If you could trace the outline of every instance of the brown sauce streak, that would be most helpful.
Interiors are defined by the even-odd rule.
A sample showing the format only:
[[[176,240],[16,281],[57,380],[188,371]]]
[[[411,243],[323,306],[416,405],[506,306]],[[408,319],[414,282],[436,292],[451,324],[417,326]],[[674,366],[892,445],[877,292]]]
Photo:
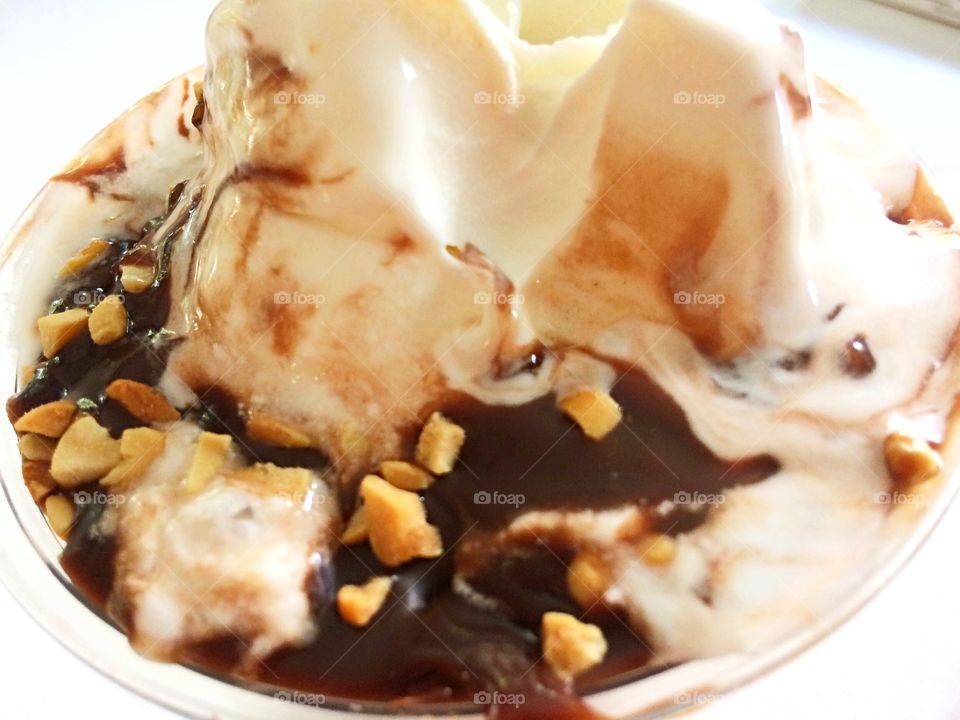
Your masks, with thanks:
[[[792,117],[795,123],[812,115],[812,103],[809,95],[800,92],[786,74],[781,73],[779,81],[791,111]]]

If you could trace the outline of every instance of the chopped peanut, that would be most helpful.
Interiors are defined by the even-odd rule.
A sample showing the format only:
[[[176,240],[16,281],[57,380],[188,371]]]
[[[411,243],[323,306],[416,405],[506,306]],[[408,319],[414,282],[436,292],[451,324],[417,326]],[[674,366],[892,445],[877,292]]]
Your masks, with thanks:
[[[105,251],[109,245],[107,241],[100,239],[94,239],[69,259],[62,268],[60,274],[62,278],[78,272],[87,266]]]
[[[884,454],[887,467],[891,476],[895,481],[909,485],[917,484],[933,477],[939,473],[942,467],[942,459],[939,453],[933,449],[925,439],[896,432],[886,436],[884,443]]]
[[[442,541],[438,529],[427,523],[425,510],[418,494],[396,488],[377,476],[368,474],[360,484],[360,494],[363,499],[368,522],[370,544],[376,557],[387,567],[395,567],[415,558],[434,558],[442,555]]]
[[[20,433],[33,433],[53,438],[57,438],[63,435],[73,420],[77,408],[73,402],[65,400],[60,400],[41,405],[25,413],[14,425],[15,430]]]
[[[44,316],[38,319],[37,323],[43,355],[48,359],[53,357],[67,344],[83,332],[87,327],[89,311],[81,308],[75,308],[65,311]]]
[[[163,394],[158,390],[146,384],[126,379],[119,379],[113,381],[106,389],[106,395],[122,405],[132,415],[145,423],[155,423],[172,422],[180,419],[180,413],[172,407]]]
[[[51,465],[51,474],[61,487],[69,488],[102,478],[121,462],[120,441],[112,438],[107,429],[99,425],[93,417],[85,415],[75,421],[62,436],[53,454]]]
[[[121,266],[121,284],[126,291],[135,294],[142,293],[152,285],[155,276],[154,267],[128,264],[121,265]]]
[[[642,539],[638,545],[638,549],[642,560],[649,565],[658,566],[669,564],[673,559],[675,555],[675,541],[670,536],[654,534]]]
[[[546,612],[542,618],[542,641],[544,657],[549,667],[560,677],[566,679],[581,673],[600,663],[606,654],[608,646],[600,628],[595,625],[581,622],[569,614],[558,612]]]
[[[411,463],[400,461],[383,461],[380,466],[381,475],[389,483],[402,490],[415,491],[425,490],[432,485],[435,479],[431,474]]]
[[[465,433],[464,429],[447,419],[440,412],[434,412],[421,432],[415,452],[416,461],[422,466],[434,474],[444,474],[452,471],[465,440]]]
[[[44,505],[47,519],[51,527],[57,535],[64,539],[68,538],[75,519],[75,509],[71,501],[65,497],[60,495],[55,495],[47,498]]]
[[[142,427],[128,429],[123,432],[120,441],[121,462],[114,468],[100,481],[102,485],[109,486],[133,481],[139,479],[150,465],[164,450],[166,437],[164,433],[150,428]]]
[[[109,296],[94,308],[88,320],[88,326],[93,342],[98,345],[107,345],[116,341],[125,336],[127,328],[128,315],[121,299],[117,296]]]
[[[362,505],[353,514],[347,523],[341,535],[341,541],[346,545],[353,545],[358,544],[367,540],[369,536],[369,528],[365,509]]]
[[[229,477],[242,483],[248,488],[262,495],[281,497],[297,504],[304,504],[313,484],[313,477],[309,470],[302,468],[294,468],[280,467],[270,463],[261,463],[252,466],[236,470],[230,473]]]
[[[339,613],[344,620],[355,627],[365,627],[380,609],[388,597],[392,583],[392,579],[388,577],[374,577],[362,586],[352,585],[344,585],[337,593],[337,605]]]
[[[268,415],[259,413],[253,415],[247,423],[246,428],[249,435],[254,439],[276,447],[291,448],[309,448],[312,443],[309,436],[284,422]]]
[[[22,458],[26,460],[40,461],[48,463],[51,461],[56,443],[52,440],[35,434],[25,434],[19,438],[19,447]]]
[[[34,501],[39,504],[56,489],[56,483],[50,474],[50,469],[47,463],[36,461],[26,461],[22,463],[22,471],[24,482]]]
[[[200,492],[206,487],[226,461],[229,453],[232,441],[232,436],[205,432],[199,436],[186,481],[186,489],[191,492]]]
[[[622,419],[622,409],[609,394],[596,389],[591,389],[578,392],[562,399],[559,403],[560,409],[569,417],[580,426],[583,432],[591,439],[599,441],[615,429]]]
[[[610,570],[599,556],[589,551],[582,551],[575,556],[568,569],[566,577],[568,590],[571,596],[582,609],[588,610],[600,604],[604,595],[611,585]]]

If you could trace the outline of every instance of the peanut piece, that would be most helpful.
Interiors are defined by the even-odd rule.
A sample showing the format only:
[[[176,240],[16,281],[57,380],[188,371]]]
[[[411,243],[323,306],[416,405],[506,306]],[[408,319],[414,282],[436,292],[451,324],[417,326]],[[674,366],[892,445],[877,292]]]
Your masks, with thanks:
[[[542,618],[542,642],[544,657],[549,667],[560,677],[565,679],[570,678],[600,663],[606,654],[608,648],[607,643],[600,628],[595,625],[581,622],[569,614],[558,612],[546,612]]]
[[[610,571],[601,558],[593,552],[587,551],[582,551],[575,556],[568,569],[566,577],[568,590],[571,596],[582,609],[588,610],[600,604],[604,595],[611,585]]]
[[[100,481],[103,486],[110,486],[129,482],[139,479],[150,465],[164,451],[166,435],[149,427],[127,429],[123,432],[120,441],[121,462],[114,468]]]
[[[676,550],[675,540],[669,536],[656,534],[645,537],[638,543],[637,547],[642,560],[647,564],[653,566],[660,566],[669,564],[673,560]]]
[[[61,487],[72,488],[102,478],[121,462],[120,441],[113,439],[106,428],[100,426],[94,418],[88,415],[84,415],[75,421],[62,436],[54,452],[51,464],[51,474]]]
[[[186,487],[189,492],[199,492],[207,486],[226,461],[229,453],[232,441],[231,436],[206,432],[202,432],[199,437],[186,480]]]
[[[383,461],[380,466],[381,475],[385,480],[399,489],[411,491],[422,491],[434,484],[435,478],[424,470],[411,463],[400,461]]]
[[[165,397],[159,390],[139,382],[125,379],[119,379],[113,381],[106,389],[106,395],[122,405],[133,416],[146,423],[156,423],[173,422],[180,419],[180,413],[172,407]]]
[[[19,447],[21,455],[24,460],[37,461],[48,463],[51,461],[56,443],[49,439],[33,434],[25,434],[19,438]]]
[[[465,433],[464,429],[447,419],[440,412],[434,412],[421,432],[415,452],[415,457],[417,462],[435,475],[448,473],[453,470],[455,464],[465,440]]]
[[[346,545],[355,545],[363,542],[367,540],[369,536],[369,527],[365,509],[362,505],[353,514],[347,523],[341,535],[341,542]]]
[[[596,389],[591,389],[578,392],[562,399],[559,403],[560,409],[569,417],[580,426],[585,435],[593,440],[599,441],[615,429],[622,419],[622,409],[609,394]]]
[[[337,592],[337,605],[339,613],[344,620],[355,627],[365,627],[380,609],[388,597],[392,583],[392,579],[388,577],[374,577],[362,586],[352,585],[345,585]]]
[[[107,241],[100,239],[94,239],[69,259],[60,271],[60,276],[65,277],[78,272],[87,266],[105,251],[109,245]]]
[[[307,448],[311,446],[311,438],[306,434],[275,418],[265,414],[255,414],[247,421],[246,429],[249,435],[254,439],[276,447],[291,448]]]
[[[231,472],[229,477],[242,483],[250,489],[262,495],[267,495],[284,498],[296,504],[302,505],[306,500],[313,484],[313,477],[309,470],[302,468],[292,468],[280,467],[270,463],[262,463]]]
[[[126,292],[136,294],[141,293],[148,289],[152,284],[155,276],[155,272],[153,267],[129,264],[121,265],[121,284]]]
[[[76,406],[72,401],[60,400],[41,405],[25,413],[14,425],[14,429],[19,433],[34,433],[48,437],[55,438],[61,437],[70,425],[76,412]]]
[[[26,461],[22,463],[22,471],[24,482],[34,501],[39,504],[56,489],[56,484],[50,473],[49,464],[37,461]]]
[[[52,314],[37,319],[37,323],[43,355],[48,359],[53,357],[67,344],[83,332],[87,327],[89,311],[81,308],[76,308]]]
[[[48,522],[55,533],[63,539],[67,539],[69,535],[75,520],[75,509],[71,501],[65,497],[60,495],[55,495],[47,498],[44,505],[45,510]]]
[[[370,545],[378,559],[387,567],[395,567],[415,558],[434,558],[442,555],[442,541],[438,529],[427,523],[425,510],[419,496],[414,493],[396,488],[377,476],[368,474],[361,483],[360,488],[368,521]]]
[[[88,326],[93,342],[98,345],[108,345],[124,337],[127,330],[128,314],[119,296],[109,296],[94,308],[88,320]]]

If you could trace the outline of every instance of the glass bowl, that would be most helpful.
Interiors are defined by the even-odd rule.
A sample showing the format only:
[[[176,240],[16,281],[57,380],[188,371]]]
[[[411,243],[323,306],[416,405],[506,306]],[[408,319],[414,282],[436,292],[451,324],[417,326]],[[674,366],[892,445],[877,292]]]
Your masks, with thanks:
[[[384,715],[435,717],[446,714],[469,718],[483,718],[476,705],[417,707],[344,701],[333,698],[259,686],[178,665],[162,664],[143,658],[132,650],[122,632],[81,595],[61,568],[58,558],[64,544],[51,530],[23,483],[16,434],[5,420],[0,425],[0,580],[35,620],[72,653],[108,677],[153,702],[190,717],[230,720],[322,720],[371,718]],[[768,649],[688,662],[659,672],[640,671],[613,686],[602,688],[587,697],[588,704],[599,713],[613,718],[654,718],[691,710],[772,671],[839,627],[901,570],[929,535],[955,495],[960,474],[947,476],[921,513],[892,509],[883,543],[845,584],[836,587],[830,610]],[[47,185],[31,204],[0,247],[0,397],[14,394],[21,351],[34,357],[32,349],[22,347],[23,328],[22,313],[24,284],[39,261],[37,252],[25,241],[45,201],[49,201],[53,186]],[[195,72],[174,79],[163,90],[196,76]]]

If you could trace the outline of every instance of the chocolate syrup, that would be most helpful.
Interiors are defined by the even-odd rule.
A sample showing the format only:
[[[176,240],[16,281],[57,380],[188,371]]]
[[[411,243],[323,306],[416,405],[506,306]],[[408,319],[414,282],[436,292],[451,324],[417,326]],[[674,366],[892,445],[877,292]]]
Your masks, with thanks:
[[[491,406],[464,399],[439,409],[466,429],[467,440],[455,469],[422,494],[429,520],[441,530],[445,553],[438,559],[414,561],[394,570],[382,567],[367,545],[338,548],[330,563],[319,565],[307,582],[317,629],[316,639],[303,647],[284,649],[263,660],[253,680],[344,700],[409,705],[463,703],[467,710],[490,704],[490,717],[584,720],[593,716],[576,696],[657,671],[646,640],[610,609],[592,610],[585,618],[601,626],[610,648],[605,661],[569,685],[558,680],[541,661],[540,619],[547,610],[583,615],[566,589],[566,569],[574,551],[572,539],[553,536],[503,544],[496,533],[520,514],[535,510],[605,510],[630,505],[651,507],[680,493],[716,494],[728,487],[761,481],[779,469],[775,460],[766,456],[731,462],[716,457],[695,437],[680,407],[645,375],[630,371],[611,391],[624,410],[623,423],[601,442],[591,441],[545,397],[517,407]],[[112,379],[127,378],[156,385],[171,346],[159,332],[170,306],[165,271],[145,294],[125,296],[119,282],[118,262],[142,252],[139,238],[113,240],[103,258],[56,292],[52,307],[67,309],[106,292],[124,296],[132,328],[126,339],[100,348],[83,335],[63,348],[7,406],[12,419],[53,398],[86,399],[101,422],[116,435],[140,422],[103,395]],[[235,399],[217,388],[194,388],[200,400],[184,415],[206,429],[233,434],[248,461],[325,470],[328,460],[314,450],[284,450],[262,444],[245,434],[242,412]],[[113,579],[116,542],[96,531],[101,506],[83,506],[61,562],[79,590],[101,609],[106,605]],[[335,607],[336,588],[348,583],[359,584],[376,575],[393,575],[393,594],[367,628],[358,629],[342,621]],[[184,652],[184,662],[229,678],[243,654],[234,640],[198,644]],[[657,530],[673,534],[694,529],[706,515],[680,508],[657,519]],[[356,483],[346,483],[340,502],[346,513],[353,509]],[[540,371],[539,351],[510,373]],[[412,454],[417,428],[410,428],[409,449]]]

